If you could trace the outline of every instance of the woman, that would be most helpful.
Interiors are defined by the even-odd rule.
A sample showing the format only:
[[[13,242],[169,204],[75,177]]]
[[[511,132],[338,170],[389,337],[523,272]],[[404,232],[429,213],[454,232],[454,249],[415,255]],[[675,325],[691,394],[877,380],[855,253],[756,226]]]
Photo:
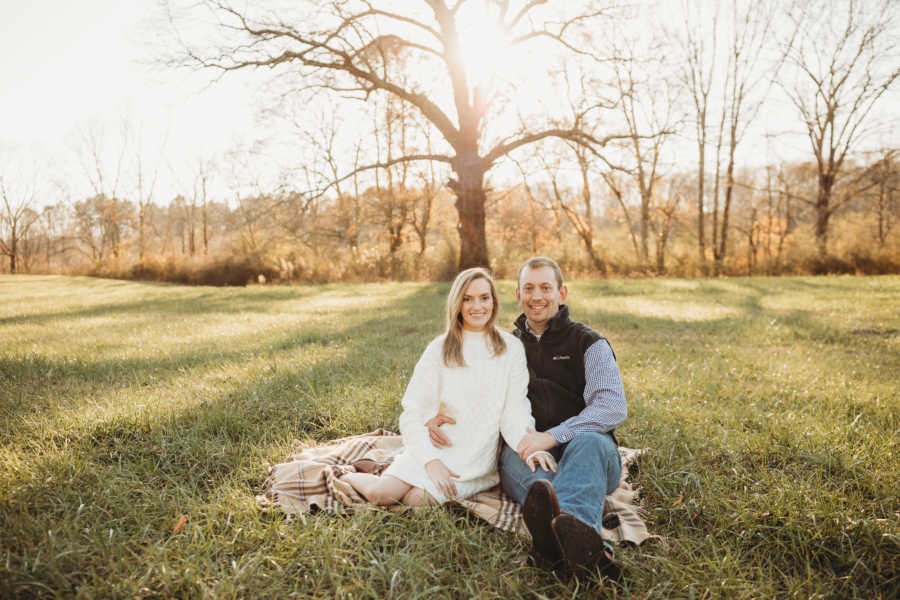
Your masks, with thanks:
[[[483,268],[463,270],[456,278],[447,297],[447,331],[429,344],[416,366],[402,401],[403,412],[398,420],[405,447],[380,477],[363,473],[351,473],[341,477],[370,502],[380,505],[399,503],[416,506],[432,501],[443,502],[450,498],[464,498],[494,486],[498,483],[497,454],[500,435],[514,449],[534,422],[526,395],[529,378],[523,346],[515,337],[494,327],[498,310],[496,289],[490,276]],[[440,412],[455,419],[456,424],[443,426],[453,445],[438,449],[431,444],[425,422]],[[538,459],[537,453],[528,460],[530,465],[545,464],[550,454],[545,453]]]

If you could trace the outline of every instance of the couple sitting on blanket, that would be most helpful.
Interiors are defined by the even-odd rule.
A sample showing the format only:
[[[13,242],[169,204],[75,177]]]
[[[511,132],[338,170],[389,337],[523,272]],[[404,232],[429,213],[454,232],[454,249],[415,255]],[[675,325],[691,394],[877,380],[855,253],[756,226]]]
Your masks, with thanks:
[[[494,282],[483,268],[464,270],[456,277],[447,300],[447,331],[429,344],[415,368],[404,396],[399,424],[405,448],[383,474],[350,473],[341,477],[369,501],[381,505],[402,503],[414,506],[471,496],[497,484],[499,436],[505,442],[499,455],[499,479],[506,494],[523,505],[523,517],[533,541],[532,554],[539,565],[615,573],[611,547],[599,537],[606,496],[620,484],[621,465],[613,430],[626,417],[626,400],[614,354],[606,339],[585,325],[571,321],[565,301],[567,293],[559,266],[551,258],[533,257],[519,269],[516,298],[524,313],[516,321],[513,335],[495,327],[499,307]]]

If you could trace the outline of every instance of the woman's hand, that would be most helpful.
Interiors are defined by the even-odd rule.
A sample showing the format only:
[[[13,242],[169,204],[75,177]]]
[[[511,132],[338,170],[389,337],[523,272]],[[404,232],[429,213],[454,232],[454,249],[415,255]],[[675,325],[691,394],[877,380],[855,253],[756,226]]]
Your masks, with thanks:
[[[529,467],[532,472],[536,472],[536,466],[538,465],[546,472],[557,472],[557,464],[555,458],[548,452],[544,450],[539,450],[527,456],[524,462]]]
[[[448,469],[440,459],[434,459],[425,464],[426,472],[440,492],[447,498],[455,498],[457,494],[457,489],[453,480],[455,478],[459,478],[458,474]]]
[[[440,428],[443,424],[456,424],[456,421],[452,418],[439,412],[436,416],[428,420],[425,424],[429,432],[429,436],[433,445],[438,448],[450,447],[452,444],[449,438]]]

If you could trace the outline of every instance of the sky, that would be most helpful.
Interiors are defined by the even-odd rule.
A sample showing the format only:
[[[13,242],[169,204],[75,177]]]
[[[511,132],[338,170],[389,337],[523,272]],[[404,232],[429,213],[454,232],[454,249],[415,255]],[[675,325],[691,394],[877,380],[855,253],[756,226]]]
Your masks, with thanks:
[[[0,117],[0,143],[26,149],[57,165],[65,165],[74,193],[81,194],[87,185],[76,155],[79,128],[101,125],[110,148],[120,141],[119,124],[127,118],[134,139],[140,139],[148,165],[154,162],[163,143],[168,163],[160,168],[160,196],[180,187],[176,181],[190,177],[185,167],[200,158],[216,153],[252,135],[256,113],[252,92],[240,78],[227,78],[210,87],[206,78],[190,71],[162,68],[151,63],[158,50],[153,46],[156,35],[148,19],[153,13],[154,1],[69,0],[0,0]]]
[[[23,148],[41,157],[51,176],[66,181],[69,196],[77,200],[92,192],[80,159],[86,155],[79,149],[79,133],[96,126],[103,128],[109,148],[114,148],[121,138],[118,126],[125,118],[131,129],[133,151],[140,151],[149,169],[160,155],[167,158],[160,166],[156,202],[167,202],[177,193],[189,193],[196,161],[217,155],[237,146],[250,144],[260,135],[261,78],[229,75],[209,86],[209,74],[160,66],[157,61],[166,39],[159,26],[152,23],[157,4],[155,0],[28,0],[0,0],[0,146]],[[772,159],[770,151],[782,160],[809,153],[808,143],[802,136],[780,139],[775,150],[758,140],[747,144],[747,152],[759,162]],[[785,117],[796,122],[786,105],[776,110],[765,110],[754,127],[758,130],[780,130]],[[218,195],[229,194],[224,178],[219,179]],[[528,96],[540,101],[540,92]]]

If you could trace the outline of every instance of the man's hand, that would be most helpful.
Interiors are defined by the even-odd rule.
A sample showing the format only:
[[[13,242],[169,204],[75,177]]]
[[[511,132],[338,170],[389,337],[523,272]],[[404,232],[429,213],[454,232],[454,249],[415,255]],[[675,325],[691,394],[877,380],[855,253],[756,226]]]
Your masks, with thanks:
[[[440,428],[443,424],[456,424],[456,421],[451,417],[438,413],[436,416],[428,420],[425,424],[429,432],[429,436],[433,445],[438,448],[450,447],[452,444],[450,440]]]
[[[440,459],[434,459],[425,464],[426,472],[441,493],[447,498],[454,498],[457,494],[457,489],[453,480],[460,476],[456,473],[449,470]]]
[[[528,427],[526,435],[522,439],[516,449],[517,453],[523,461],[527,460],[529,456],[538,451],[547,450],[559,445],[553,435],[547,432],[536,432],[532,429]]]

